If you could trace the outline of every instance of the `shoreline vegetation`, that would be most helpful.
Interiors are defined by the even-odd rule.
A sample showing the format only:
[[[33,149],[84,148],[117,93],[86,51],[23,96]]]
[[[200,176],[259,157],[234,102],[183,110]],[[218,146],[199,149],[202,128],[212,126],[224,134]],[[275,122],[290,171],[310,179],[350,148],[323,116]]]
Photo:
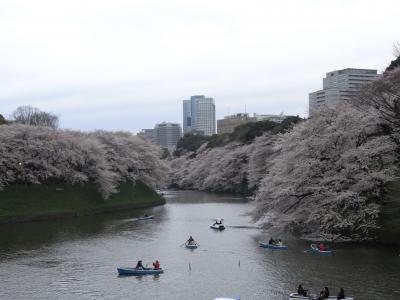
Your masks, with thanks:
[[[28,106],[17,108],[13,115],[13,120],[4,122],[0,127],[0,223],[80,216],[118,210],[147,207],[166,203],[164,199],[154,190],[163,187],[168,168],[161,159],[162,152],[160,148],[128,132],[112,132],[100,130],[89,132],[84,132],[73,130],[58,129],[58,120],[56,116]]]
[[[96,188],[94,184],[72,185],[51,183],[38,185],[25,185],[17,184],[8,186],[2,191],[0,191],[0,224],[6,224],[55,219],[71,218],[97,214],[101,214],[118,211],[129,210],[151,207],[165,204],[165,199],[152,189],[140,181],[135,184],[131,183],[123,183],[118,188],[119,192],[112,195],[107,200],[103,199],[101,194]]]

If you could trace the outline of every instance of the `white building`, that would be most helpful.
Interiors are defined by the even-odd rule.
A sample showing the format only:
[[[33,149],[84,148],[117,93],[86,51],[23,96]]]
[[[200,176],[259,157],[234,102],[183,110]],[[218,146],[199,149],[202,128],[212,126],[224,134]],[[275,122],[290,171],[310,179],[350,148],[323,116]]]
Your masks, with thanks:
[[[253,116],[253,118],[257,121],[264,121],[266,120],[278,123],[281,123],[287,116],[282,113],[278,115],[268,114],[258,114],[254,113]]]
[[[323,78],[323,89],[309,94],[309,116],[311,116],[313,111],[314,110],[323,104],[328,104],[350,99],[355,93],[361,89],[363,85],[368,83],[380,77],[381,75],[377,73],[377,70],[369,69],[360,69],[348,68],[346,69],[338,70],[327,73],[325,78]]]
[[[190,100],[183,100],[183,132],[188,133],[192,132],[199,133],[209,136],[216,133],[215,105],[213,98],[207,98],[203,95],[199,95],[195,96],[191,96]]]
[[[182,136],[182,130],[180,124],[175,123],[163,122],[164,123],[156,124],[154,130],[155,141],[157,145],[159,145],[164,148],[168,148],[169,151],[173,151],[176,149],[176,145],[178,141]]]

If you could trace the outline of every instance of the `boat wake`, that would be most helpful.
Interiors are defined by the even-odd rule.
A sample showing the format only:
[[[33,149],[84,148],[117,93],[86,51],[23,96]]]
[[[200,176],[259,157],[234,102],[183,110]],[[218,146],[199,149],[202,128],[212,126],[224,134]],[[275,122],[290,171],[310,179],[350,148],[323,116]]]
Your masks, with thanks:
[[[245,229],[261,229],[261,227],[257,226],[242,226],[238,225],[240,226],[225,226],[230,228]]]

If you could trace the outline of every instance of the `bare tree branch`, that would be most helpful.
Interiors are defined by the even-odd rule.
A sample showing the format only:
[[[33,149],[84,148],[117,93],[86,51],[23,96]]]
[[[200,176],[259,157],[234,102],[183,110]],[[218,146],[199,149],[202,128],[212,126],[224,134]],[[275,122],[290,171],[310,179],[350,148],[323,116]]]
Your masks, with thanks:
[[[53,128],[58,128],[59,122],[58,118],[56,115],[42,111],[37,108],[29,106],[20,106],[12,113],[12,117],[15,122],[22,124],[36,126],[45,126]]]

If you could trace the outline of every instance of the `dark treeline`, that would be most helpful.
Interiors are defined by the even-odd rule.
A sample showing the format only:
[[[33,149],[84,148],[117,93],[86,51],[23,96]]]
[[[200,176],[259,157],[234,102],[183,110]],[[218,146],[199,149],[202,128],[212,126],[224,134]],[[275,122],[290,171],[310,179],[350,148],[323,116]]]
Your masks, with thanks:
[[[278,123],[266,120],[266,121],[251,122],[249,123],[237,126],[232,133],[222,134],[216,134],[212,136],[207,136],[195,134],[186,134],[178,141],[176,150],[174,153],[175,156],[179,156],[189,151],[190,152],[196,151],[202,145],[206,143],[208,148],[222,147],[230,143],[235,142],[249,144],[253,142],[255,138],[262,135],[267,132],[274,134],[282,133],[291,128],[295,124],[303,120],[297,116],[289,116],[284,119],[282,123]]]

